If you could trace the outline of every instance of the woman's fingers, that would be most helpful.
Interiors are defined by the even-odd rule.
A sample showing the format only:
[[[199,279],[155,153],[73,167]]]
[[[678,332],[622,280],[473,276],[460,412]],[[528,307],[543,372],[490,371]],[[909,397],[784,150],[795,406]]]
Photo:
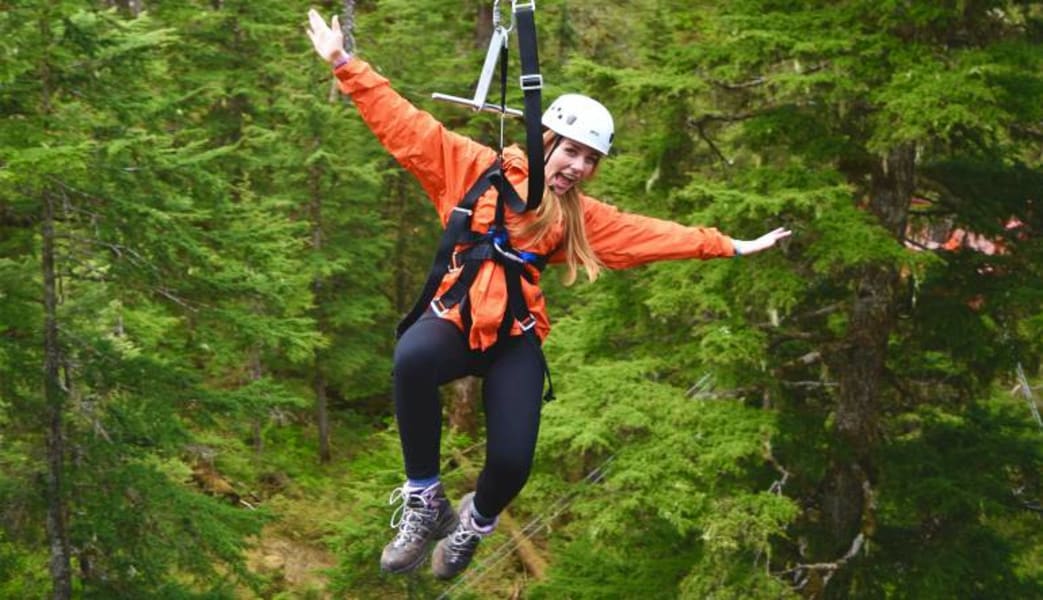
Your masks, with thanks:
[[[308,13],[310,28],[310,36],[314,39],[316,35],[329,31],[329,28],[324,20],[315,9],[310,9]],[[334,17],[334,22],[336,22],[336,17]]]

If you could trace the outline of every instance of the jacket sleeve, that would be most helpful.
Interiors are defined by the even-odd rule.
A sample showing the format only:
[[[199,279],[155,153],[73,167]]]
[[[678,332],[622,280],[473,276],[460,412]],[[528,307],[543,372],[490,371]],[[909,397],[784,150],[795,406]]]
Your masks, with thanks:
[[[669,221],[620,211],[615,207],[585,196],[582,199],[584,210],[584,223],[586,235],[592,249],[605,266],[612,269],[622,269],[642,265],[653,261],[698,258],[703,259],[734,256],[734,250],[731,239],[714,228],[692,227]]]
[[[491,149],[448,130],[430,114],[418,109],[391,88],[389,81],[377,73],[364,61],[355,57],[335,70],[341,91],[351,96],[363,120],[391,155],[417,178],[427,194],[432,200],[444,224],[449,213],[479,176],[496,159],[496,153]]]

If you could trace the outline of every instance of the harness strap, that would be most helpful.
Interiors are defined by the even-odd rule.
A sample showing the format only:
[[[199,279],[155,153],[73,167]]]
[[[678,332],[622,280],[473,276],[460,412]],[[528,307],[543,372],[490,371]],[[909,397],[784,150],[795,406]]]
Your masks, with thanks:
[[[458,304],[465,330],[469,332],[472,324],[468,301],[468,293],[484,263],[491,260],[501,265],[503,269],[507,294],[507,306],[498,331],[498,340],[506,340],[510,335],[514,322],[518,322],[524,335],[537,351],[548,383],[544,401],[554,399],[553,386],[548,365],[535,329],[536,320],[529,309],[522,288],[522,278],[533,284],[535,277],[525,266],[530,265],[542,271],[550,257],[513,249],[510,245],[505,224],[505,206],[513,201],[522,204],[520,198],[501,170],[502,163],[498,158],[476,181],[450,215],[426,283],[411,311],[401,320],[396,329],[397,338],[401,336],[429,307],[441,316]],[[486,234],[478,234],[471,230],[473,210],[478,199],[494,184],[498,192],[494,224]],[[455,282],[439,297],[435,295],[445,275],[456,269],[461,270]],[[461,244],[470,246],[462,250],[454,251]]]
[[[531,1],[524,3],[515,3],[513,17],[518,33],[521,69],[520,84],[524,94],[524,119],[526,127],[526,145],[530,171],[529,176],[527,202],[522,210],[528,211],[537,209],[541,203],[544,189],[542,126],[541,121],[542,110],[541,95],[543,80],[539,70],[538,47],[534,13],[536,4]],[[512,210],[521,211],[512,206]]]
[[[523,295],[521,284],[522,273],[526,270],[522,264],[508,262],[503,264],[505,273],[508,301],[507,313],[501,323],[500,335],[509,336],[513,321],[517,321],[521,327],[524,337],[534,346],[540,359],[547,382],[547,389],[543,397],[544,401],[549,401],[555,398],[552,379],[545,355],[542,350],[541,342],[535,332],[536,319],[531,313]]]
[[[419,297],[410,312],[406,314],[396,327],[396,339],[400,337],[426,310],[448,269],[449,261],[457,243],[465,243],[469,242],[471,216],[474,206],[478,199],[492,184],[492,175],[500,171],[500,164],[498,160],[482,173],[458,205],[453,209],[438,247],[427,279]]]
[[[459,269],[460,273],[454,283],[440,296],[431,300],[430,306],[440,316],[458,304],[462,304],[482,265],[485,261],[492,260],[503,263],[512,259],[502,258],[503,254],[495,247],[489,236],[481,236],[480,242],[470,248],[453,254],[449,264],[450,271]],[[523,261],[524,264],[531,264],[541,271],[547,265],[547,258],[540,255],[528,255],[532,259]],[[535,281],[529,270],[520,265],[518,277],[523,277],[531,283]],[[518,256],[515,250],[511,254]]]

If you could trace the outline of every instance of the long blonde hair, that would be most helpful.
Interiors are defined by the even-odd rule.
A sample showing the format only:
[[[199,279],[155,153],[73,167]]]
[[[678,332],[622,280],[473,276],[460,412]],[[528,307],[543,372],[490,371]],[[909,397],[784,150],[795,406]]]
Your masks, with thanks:
[[[580,265],[585,269],[589,281],[597,280],[602,265],[592,249],[586,236],[581,200],[576,186],[572,187],[561,197],[545,185],[543,198],[540,206],[536,212],[536,219],[522,230],[521,235],[536,244],[560,222],[563,226],[563,237],[560,247],[564,252],[566,260],[566,273],[561,277],[565,285],[571,285],[575,281]],[[558,136],[553,131],[544,131],[543,142],[545,155],[552,150]],[[530,165],[530,169],[543,167],[541,165]]]

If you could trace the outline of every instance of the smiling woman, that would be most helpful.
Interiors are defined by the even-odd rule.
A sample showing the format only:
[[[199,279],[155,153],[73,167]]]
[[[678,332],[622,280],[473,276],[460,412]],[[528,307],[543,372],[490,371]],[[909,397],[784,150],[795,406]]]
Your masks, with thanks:
[[[439,578],[451,578],[468,566],[480,540],[494,532],[499,515],[526,483],[535,453],[545,375],[548,381],[547,399],[554,396],[540,344],[551,331],[539,278],[547,263],[565,263],[569,282],[582,265],[592,281],[601,268],[623,269],[661,260],[728,257],[764,250],[790,234],[779,228],[753,241],[734,240],[712,228],[694,227],[624,212],[584,194],[580,186],[594,175],[600,160],[609,153],[615,132],[611,113],[597,101],[575,93],[559,97],[543,115],[544,165],[532,165],[517,145],[499,152],[449,131],[429,114],[411,105],[365,62],[343,51],[343,34],[335,17],[330,25],[315,11],[309,12],[309,35],[318,54],[331,65],[343,93],[350,95],[364,121],[388,151],[418,179],[432,201],[446,229],[425,293],[401,326],[394,359],[394,399],[405,464],[406,483],[392,493],[392,503],[400,503],[391,524],[399,530],[380,557],[383,570],[397,573],[410,572],[423,563],[434,542],[433,570]],[[474,492],[464,495],[457,515],[439,481],[441,414],[438,386],[468,375],[482,377],[487,437],[486,461]],[[544,169],[544,198],[537,210],[524,212],[524,188],[532,169]]]
[[[561,195],[568,191],[577,183],[590,177],[599,160],[600,156],[596,151],[578,142],[566,138],[548,159],[545,168],[548,175],[548,187],[557,194]]]

